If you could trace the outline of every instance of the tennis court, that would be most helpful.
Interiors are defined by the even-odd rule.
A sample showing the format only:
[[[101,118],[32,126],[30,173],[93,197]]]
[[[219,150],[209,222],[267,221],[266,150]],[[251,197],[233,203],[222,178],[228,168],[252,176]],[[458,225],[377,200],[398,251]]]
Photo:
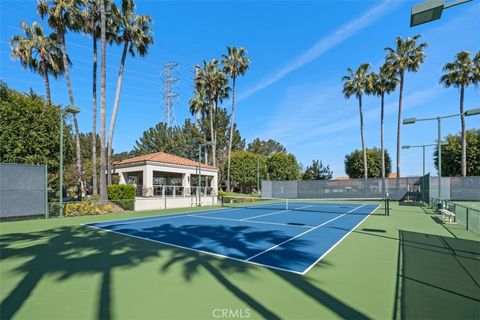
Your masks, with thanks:
[[[331,203],[317,200],[253,199],[224,203],[225,208],[221,209],[167,216],[120,220],[89,224],[86,226],[179,248],[200,252],[257,265],[300,274],[304,274],[325,256],[364,220],[381,206],[381,202],[367,203]]]

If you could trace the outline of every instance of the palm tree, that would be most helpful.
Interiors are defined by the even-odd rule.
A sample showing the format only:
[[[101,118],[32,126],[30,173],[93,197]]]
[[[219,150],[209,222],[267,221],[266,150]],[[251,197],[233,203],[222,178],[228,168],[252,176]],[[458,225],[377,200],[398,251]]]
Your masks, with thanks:
[[[460,89],[460,108],[462,152],[461,161],[461,176],[467,176],[466,163],[466,143],[465,126],[464,103],[464,89],[472,84],[478,84],[480,77],[476,68],[475,62],[471,58],[471,51],[462,51],[457,53],[454,61],[446,64],[443,68],[444,74],[441,76],[440,81],[445,87],[454,87]],[[480,52],[476,55],[480,57]]]
[[[370,66],[370,64],[366,63],[365,64],[361,64],[355,72],[350,68],[347,69],[348,75],[343,77],[342,80],[344,82],[343,93],[347,99],[354,95],[355,95],[358,101],[359,105],[360,120],[361,140],[362,148],[363,152],[364,174],[365,180],[368,176],[368,171],[366,151],[364,135],[363,111],[362,106],[362,97],[368,86],[369,86],[367,73]]]
[[[206,134],[205,130],[201,130],[205,121],[205,115],[208,104],[205,100],[205,96],[204,89],[200,83],[195,82],[195,88],[194,97],[189,100],[190,111],[192,115],[195,115],[196,119],[196,127],[203,132],[203,136],[204,144],[206,141]],[[208,164],[208,156],[206,152],[205,157],[205,164]]]
[[[203,67],[196,65],[196,73],[195,84],[196,88],[202,88],[200,89],[204,94],[205,100],[207,104],[209,112],[209,120],[211,139],[213,143],[212,150],[212,165],[216,167],[216,136],[217,138],[215,122],[216,116],[216,111],[219,103],[223,102],[224,99],[228,98],[230,90],[228,86],[228,80],[223,71],[219,69],[219,65],[218,60],[214,59],[208,62],[204,60]]]
[[[398,83],[398,79],[395,74],[391,73],[391,68],[387,63],[381,66],[378,74],[374,73],[369,73],[368,78],[366,92],[369,94],[374,94],[381,97],[381,117],[380,121],[381,127],[381,155],[382,177],[382,191],[384,191],[385,167],[385,161],[384,138],[384,102],[385,94],[389,94],[394,91]]]
[[[100,114],[100,195],[102,201],[106,201],[108,197],[107,194],[107,189],[105,172],[106,166],[105,138],[106,118],[106,31],[107,27],[106,22],[106,15],[105,0],[100,0],[100,33],[101,55],[101,82],[100,86],[101,90],[101,94],[100,99],[101,99]]]
[[[152,30],[151,27],[152,20],[149,16],[139,15],[135,14],[135,3],[131,0],[122,0],[121,12],[116,12],[118,28],[118,34],[117,38],[119,43],[123,43],[123,49],[118,76],[115,98],[109,129],[107,147],[107,162],[108,166],[107,170],[108,184],[111,185],[111,165],[112,147],[114,131],[118,109],[123,78],[123,74],[127,54],[127,50],[133,58],[137,54],[142,57],[147,54],[149,45],[153,44],[153,38],[151,35]]]
[[[97,115],[97,42],[100,37],[101,29],[100,24],[101,16],[99,8],[100,8],[100,0],[86,0],[83,14],[85,23],[83,29],[84,32],[92,35],[93,45],[93,57],[92,106],[92,161],[93,193],[94,195],[98,194],[97,187],[98,184],[97,179],[97,141],[96,137],[97,135],[96,131]],[[110,18],[107,22],[107,28],[106,32],[107,40],[111,43],[114,39],[114,32],[116,27],[112,7],[116,5],[109,0],[105,0],[106,8],[106,13]]]
[[[21,26],[25,33],[25,37],[18,35],[11,36],[10,45],[12,50],[11,54],[12,58],[21,62],[23,68],[27,68],[39,74],[44,78],[47,102],[51,105],[51,97],[49,75],[57,77],[63,74],[62,54],[58,44],[58,35],[54,32],[47,36],[38,22],[34,22],[31,26],[24,22],[21,22]]]
[[[224,67],[223,68],[224,73],[228,75],[232,80],[232,105],[231,120],[229,141],[227,173],[227,192],[231,191],[230,190],[230,172],[231,154],[233,134],[234,124],[235,96],[235,90],[236,80],[237,76],[243,76],[248,69],[248,65],[250,62],[250,58],[246,57],[246,50],[242,47],[238,49],[235,47],[227,47],[228,54],[222,56],[223,60],[222,63]]]
[[[402,110],[403,94],[405,71],[410,72],[417,72],[424,60],[426,54],[422,51],[429,45],[426,43],[417,43],[421,35],[416,35],[411,38],[404,39],[400,37],[396,37],[396,48],[394,49],[388,47],[384,49],[387,50],[386,61],[391,69],[392,73],[399,75],[400,79],[400,86],[399,101],[397,125],[397,152],[396,156],[397,174],[397,178],[400,178],[400,166],[401,124]]]
[[[65,77],[71,106],[75,106],[73,91],[70,79],[69,72],[67,51],[65,39],[65,35],[68,29],[78,31],[84,23],[82,21],[80,12],[80,7],[83,3],[79,0],[39,0],[38,2],[37,11],[43,20],[48,15],[48,25],[57,32],[58,37],[61,50]],[[82,177],[81,162],[81,156],[80,137],[77,118],[76,114],[73,114],[73,118],[75,131],[76,153],[77,184],[80,190],[80,196],[85,195],[85,189]]]

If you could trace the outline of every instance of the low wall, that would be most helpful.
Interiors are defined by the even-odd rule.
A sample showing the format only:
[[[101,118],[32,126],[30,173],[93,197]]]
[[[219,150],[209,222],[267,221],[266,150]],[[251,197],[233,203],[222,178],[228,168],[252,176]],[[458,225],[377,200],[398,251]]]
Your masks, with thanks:
[[[167,209],[196,207],[198,204],[196,197],[179,197],[175,198],[163,197],[165,198],[157,197],[159,198],[153,197],[149,198],[137,197],[135,201],[135,211],[162,210]],[[203,196],[201,200],[201,206],[208,206],[217,205],[218,203],[217,197],[213,196]]]

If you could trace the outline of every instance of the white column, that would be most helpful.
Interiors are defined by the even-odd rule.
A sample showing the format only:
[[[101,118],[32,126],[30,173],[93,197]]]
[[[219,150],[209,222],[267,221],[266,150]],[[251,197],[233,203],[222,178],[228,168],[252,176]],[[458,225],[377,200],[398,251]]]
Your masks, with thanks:
[[[217,195],[218,193],[218,172],[215,172],[212,177],[211,183],[212,191],[212,195]]]
[[[150,165],[145,165],[143,168],[143,196],[146,197],[153,197],[153,170]]]
[[[184,196],[190,196],[191,192],[190,186],[191,184],[191,177],[190,173],[184,173],[182,177],[183,195]]]
[[[126,184],[126,177],[127,173],[119,172],[119,184]]]

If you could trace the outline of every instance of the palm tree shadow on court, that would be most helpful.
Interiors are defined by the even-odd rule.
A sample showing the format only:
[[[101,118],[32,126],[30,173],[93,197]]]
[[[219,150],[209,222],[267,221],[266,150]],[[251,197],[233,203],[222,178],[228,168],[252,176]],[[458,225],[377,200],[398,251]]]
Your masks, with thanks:
[[[182,265],[184,281],[190,281],[201,273],[202,268],[206,270],[220,283],[234,295],[245,303],[263,317],[269,319],[282,319],[281,315],[276,314],[274,310],[270,309],[244,290],[229,280],[229,275],[240,272],[255,278],[255,272],[262,266],[253,266],[246,263],[234,261],[226,259],[220,259],[207,255],[197,253],[193,253],[183,250],[173,250],[168,262],[161,267],[161,272],[166,273],[177,264]],[[341,317],[345,318],[368,319],[368,317],[317,287],[309,277],[284,271],[269,269],[281,279],[287,282],[295,288],[303,292]],[[306,240],[283,250],[297,250],[296,246],[300,246],[299,251],[305,245],[309,246]],[[224,238],[228,241],[219,245],[227,245],[231,242],[230,236],[238,237],[238,234],[234,233]],[[311,259],[307,254],[297,253],[297,259]],[[328,262],[323,261],[315,267],[326,267],[330,266]],[[275,263],[275,256],[272,256],[272,263]]]
[[[93,229],[78,226],[76,227],[62,227],[38,232],[5,234],[0,236],[0,249],[1,253],[0,262],[5,262],[11,259],[26,259],[24,263],[9,272],[24,275],[22,279],[10,293],[0,302],[0,319],[11,319],[28,299],[41,280],[47,276],[53,276],[60,282],[79,275],[101,274],[100,295],[97,312],[98,318],[107,319],[112,318],[111,301],[111,272],[113,268],[122,267],[135,267],[144,262],[159,257],[159,247],[146,245],[141,241],[136,239],[103,233]]]

